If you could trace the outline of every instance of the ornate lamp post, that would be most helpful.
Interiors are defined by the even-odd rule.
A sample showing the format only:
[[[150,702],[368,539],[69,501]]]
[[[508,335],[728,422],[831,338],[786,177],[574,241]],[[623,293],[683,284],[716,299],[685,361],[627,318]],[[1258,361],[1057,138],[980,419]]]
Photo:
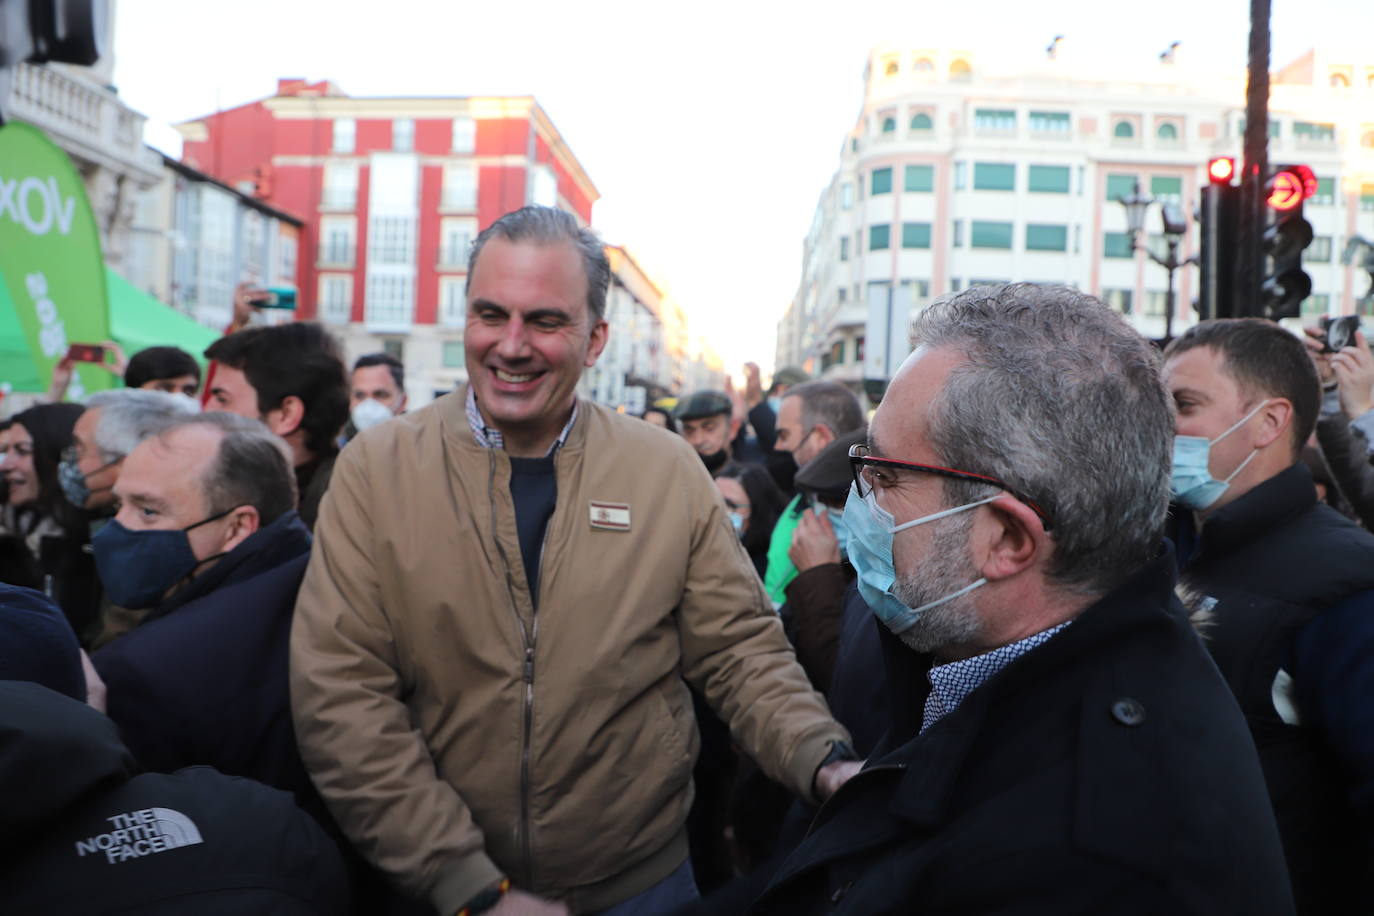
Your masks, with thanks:
[[[1167,257],[1161,258],[1140,241],[1140,234],[1143,229],[1148,210],[1155,200],[1143,193],[1138,180],[1131,194],[1117,199],[1125,209],[1132,250],[1144,250],[1150,260],[1168,270],[1164,342],[1172,341],[1172,325],[1175,312],[1175,296],[1174,273],[1180,267],[1192,261],[1192,259],[1178,260],[1178,247],[1187,228],[1187,222],[1177,204],[1165,201],[1161,205],[1161,217],[1164,238],[1167,246]]]

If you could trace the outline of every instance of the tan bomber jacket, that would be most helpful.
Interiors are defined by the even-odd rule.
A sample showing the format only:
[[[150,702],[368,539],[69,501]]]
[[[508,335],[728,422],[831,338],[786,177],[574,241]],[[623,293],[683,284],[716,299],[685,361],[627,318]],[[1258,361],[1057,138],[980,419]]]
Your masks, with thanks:
[[[506,453],[479,446],[467,421],[463,389],[426,408],[366,431],[340,454],[317,524],[314,550],[296,609],[291,642],[291,686],[296,729],[304,762],[343,830],[370,860],[448,915],[504,874],[524,890],[565,900],[575,912],[602,909],[652,886],[686,859],[685,825],[698,738],[685,677],[702,690],[741,744],[770,775],[805,795],[833,740],[849,739],[805,678],[701,461],[680,437],[583,400],[566,444],[556,453],[557,501],[543,545],[537,614],[523,573]]]

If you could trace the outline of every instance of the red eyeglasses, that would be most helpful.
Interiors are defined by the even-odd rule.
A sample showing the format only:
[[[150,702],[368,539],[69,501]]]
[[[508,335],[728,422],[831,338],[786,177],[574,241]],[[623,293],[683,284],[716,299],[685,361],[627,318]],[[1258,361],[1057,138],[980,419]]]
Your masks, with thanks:
[[[1052,522],[1048,514],[1033,501],[998,479],[985,475],[937,466],[869,456],[869,445],[855,444],[849,449],[849,457],[854,483],[860,497],[866,497],[873,488],[870,478],[875,472],[880,473],[883,468],[915,471],[933,474],[947,478],[985,484],[1001,489],[1026,505],[1041,519],[1044,529],[1048,532],[1052,527]]]

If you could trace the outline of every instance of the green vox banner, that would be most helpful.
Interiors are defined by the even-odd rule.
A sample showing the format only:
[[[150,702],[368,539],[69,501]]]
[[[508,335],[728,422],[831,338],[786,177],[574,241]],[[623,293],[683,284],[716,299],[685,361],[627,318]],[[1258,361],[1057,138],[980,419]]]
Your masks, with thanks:
[[[105,272],[95,219],[82,182],[66,153],[33,126],[12,122],[0,128],[0,272],[14,306],[37,373],[46,386],[57,362],[65,356],[71,343],[99,344],[110,337]],[[116,381],[109,371],[88,363],[78,363],[67,396],[74,401],[88,392],[110,387]]]

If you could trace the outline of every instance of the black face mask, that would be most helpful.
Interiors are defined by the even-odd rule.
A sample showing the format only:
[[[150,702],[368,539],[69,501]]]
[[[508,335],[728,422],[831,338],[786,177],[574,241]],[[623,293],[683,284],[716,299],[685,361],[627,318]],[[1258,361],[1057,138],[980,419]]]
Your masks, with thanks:
[[[729,460],[729,455],[725,448],[710,454],[704,454],[698,453],[701,459],[709,472],[713,474],[723,466]]]

